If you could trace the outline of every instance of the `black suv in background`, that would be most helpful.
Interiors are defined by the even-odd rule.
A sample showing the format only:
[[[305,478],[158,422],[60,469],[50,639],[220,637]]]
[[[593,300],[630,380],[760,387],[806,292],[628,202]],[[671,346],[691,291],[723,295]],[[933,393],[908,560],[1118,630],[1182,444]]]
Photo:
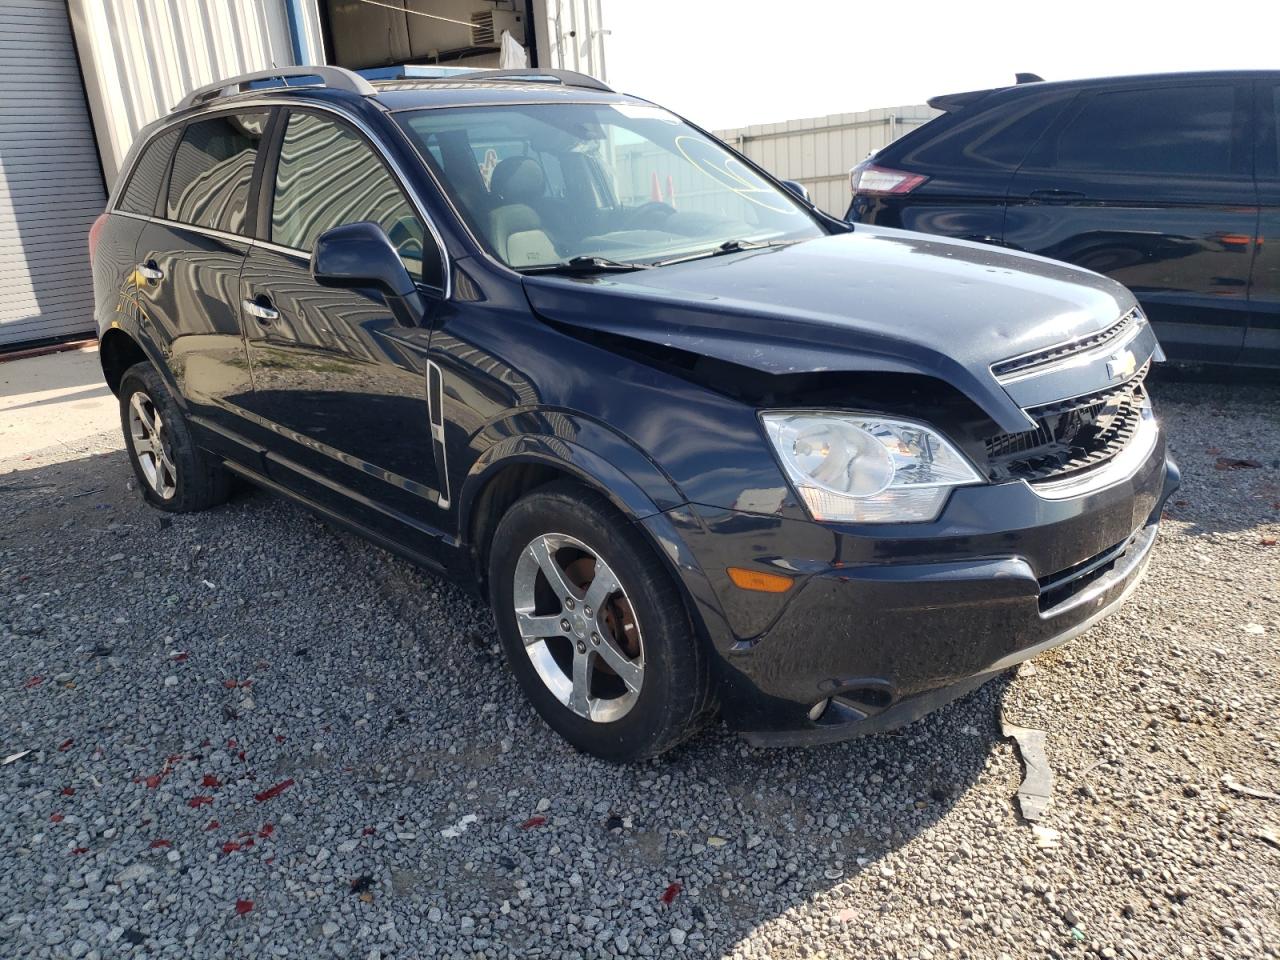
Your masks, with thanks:
[[[225,501],[232,473],[281,493],[462,585],[488,601],[517,683],[547,723],[580,749],[617,761],[657,754],[683,740],[713,713],[760,743],[828,741],[904,723],[1106,617],[1137,585],[1152,551],[1162,504],[1179,482],[1142,379],[1160,348],[1130,293],[1112,280],[1066,264],[949,239],[850,225],[821,213],[727,147],[669,112],[575,73],[411,67],[377,83],[338,68],[313,66],[247,76],[200,89],[142,134],[90,239],[104,375],[118,397],[129,456],[143,497],[161,511],[193,511]],[[653,181],[674,184],[665,202],[651,198]]]
[[[1011,87],[941,96],[929,102],[946,113],[884,148],[852,171],[853,200],[846,219],[991,243],[1067,261],[1113,277],[1135,292],[1171,361],[1280,367],[1280,173],[1277,142],[1280,107],[1280,72],[1217,72],[1139,76],[1066,82],[1025,82]]]

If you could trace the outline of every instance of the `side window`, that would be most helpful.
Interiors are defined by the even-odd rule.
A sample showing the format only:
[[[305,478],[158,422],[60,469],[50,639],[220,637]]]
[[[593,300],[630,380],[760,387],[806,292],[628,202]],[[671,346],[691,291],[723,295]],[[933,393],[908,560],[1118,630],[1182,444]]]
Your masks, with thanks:
[[[991,169],[1012,170],[1018,166],[1073,95],[1068,92],[1049,96],[1040,95],[1013,102],[1005,102],[981,112],[971,119],[962,119],[949,129],[907,154],[905,159],[928,168],[942,166],[978,166]]]
[[[227,115],[188,123],[175,154],[168,195],[168,217],[172,220],[233,233],[248,235],[247,210],[254,166],[269,114],[263,111]]]
[[[1230,176],[1233,171],[1232,145],[1236,91],[1232,84],[1198,86],[1179,86],[1098,93],[1083,100],[1073,117],[1037,151],[1036,166],[1071,171],[1203,176]]]
[[[152,139],[143,149],[117,207],[123,211],[150,216],[155,213],[159,191],[173,155],[173,150],[181,131],[180,127],[165,131]]]
[[[291,111],[281,145],[271,217],[271,241],[284,246],[309,252],[320,234],[338,225],[367,221],[377,223],[387,233],[412,276],[437,286],[442,285],[441,265],[434,242],[394,178],[364,139],[344,124],[314,114]]]

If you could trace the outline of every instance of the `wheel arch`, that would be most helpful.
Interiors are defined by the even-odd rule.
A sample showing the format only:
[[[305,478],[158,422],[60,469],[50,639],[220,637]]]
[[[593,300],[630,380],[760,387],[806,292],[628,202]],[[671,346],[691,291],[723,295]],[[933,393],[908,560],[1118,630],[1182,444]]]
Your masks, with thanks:
[[[488,551],[494,531],[505,512],[519,499],[538,488],[560,480],[572,480],[606,497],[622,514],[643,530],[642,520],[684,502],[670,482],[661,477],[665,490],[652,490],[653,476],[643,485],[605,457],[577,443],[539,434],[507,437],[489,448],[473,465],[461,488],[459,499],[459,534],[482,596],[487,596]]]
[[[118,395],[124,372],[136,363],[151,360],[148,355],[136,339],[120,327],[111,327],[103,334],[99,343],[99,357],[105,380],[113,393]]]

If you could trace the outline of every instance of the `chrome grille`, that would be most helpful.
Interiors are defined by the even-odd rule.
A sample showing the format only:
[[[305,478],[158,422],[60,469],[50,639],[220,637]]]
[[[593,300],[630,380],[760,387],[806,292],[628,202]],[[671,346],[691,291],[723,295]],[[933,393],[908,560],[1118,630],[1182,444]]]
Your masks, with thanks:
[[[1031,482],[1063,479],[1100,466],[1119,454],[1133,438],[1141,423],[1143,407],[1146,401],[1144,380],[1149,366],[1144,366],[1138,374],[1121,386],[1107,391],[1026,410],[1036,423],[1035,428],[1024,432],[1000,434],[986,439],[985,446],[993,481],[1023,479]]]
[[[997,379],[1006,380],[1052,365],[1075,355],[1095,350],[1120,338],[1144,320],[1139,310],[1135,307],[1109,328],[1089,336],[999,362],[990,367]]]

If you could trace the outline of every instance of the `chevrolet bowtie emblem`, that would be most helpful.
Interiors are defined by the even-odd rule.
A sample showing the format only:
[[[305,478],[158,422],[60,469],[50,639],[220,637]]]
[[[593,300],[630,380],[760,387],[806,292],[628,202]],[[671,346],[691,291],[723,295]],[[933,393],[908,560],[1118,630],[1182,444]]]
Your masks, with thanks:
[[[1136,368],[1136,359],[1132,351],[1126,349],[1110,357],[1107,362],[1107,369],[1108,377],[1113,380],[1123,380],[1132,375]]]

